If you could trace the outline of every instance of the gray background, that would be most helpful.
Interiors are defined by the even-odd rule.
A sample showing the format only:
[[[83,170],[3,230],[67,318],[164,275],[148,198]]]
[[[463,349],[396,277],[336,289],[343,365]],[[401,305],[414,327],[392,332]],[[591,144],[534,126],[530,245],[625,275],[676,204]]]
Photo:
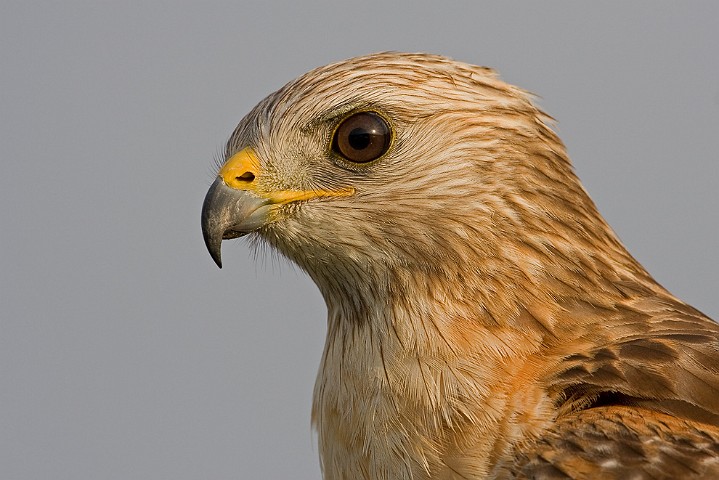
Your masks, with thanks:
[[[504,79],[540,94],[542,106],[559,121],[558,129],[588,190],[631,251],[670,290],[715,318],[719,317],[718,184],[719,90],[719,2],[468,2],[313,2],[196,4],[177,2],[3,2],[0,8],[0,462],[1,479],[144,479],[319,478],[317,452],[309,424],[311,391],[324,337],[325,307],[312,282],[285,262],[266,255],[256,259],[242,240],[224,244],[225,269],[217,270],[203,246],[199,224],[201,201],[212,179],[212,160],[239,119],[261,98],[310,68],[347,57],[382,50],[428,51],[499,69]]]

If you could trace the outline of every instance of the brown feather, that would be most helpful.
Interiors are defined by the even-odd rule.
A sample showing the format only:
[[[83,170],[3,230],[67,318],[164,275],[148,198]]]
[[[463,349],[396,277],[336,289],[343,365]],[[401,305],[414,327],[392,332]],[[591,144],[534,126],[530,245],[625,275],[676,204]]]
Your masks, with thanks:
[[[588,409],[574,415],[561,418],[535,442],[525,448],[519,448],[512,464],[500,469],[496,478],[531,479],[539,480],[583,478],[623,479],[702,479],[719,478],[719,428],[708,428],[704,425],[644,408],[628,408],[617,406],[607,406]]]

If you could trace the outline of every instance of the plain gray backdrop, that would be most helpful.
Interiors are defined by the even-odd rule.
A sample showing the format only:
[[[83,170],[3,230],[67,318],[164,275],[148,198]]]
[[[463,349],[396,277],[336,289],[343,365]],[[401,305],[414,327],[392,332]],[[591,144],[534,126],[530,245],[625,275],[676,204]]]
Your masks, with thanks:
[[[256,258],[243,240],[224,243],[224,270],[217,270],[204,248],[199,223],[201,203],[212,178],[213,160],[240,118],[266,95],[313,67],[356,55],[385,50],[433,52],[498,69],[504,79],[539,94],[541,106],[557,119],[559,132],[589,193],[633,254],[671,291],[714,318],[719,317],[719,193],[719,2],[381,2],[371,0],[348,2],[2,2],[0,19],[0,479],[318,479],[317,450],[309,419],[312,387],[324,339],[325,304],[309,279],[283,260],[264,255]]]

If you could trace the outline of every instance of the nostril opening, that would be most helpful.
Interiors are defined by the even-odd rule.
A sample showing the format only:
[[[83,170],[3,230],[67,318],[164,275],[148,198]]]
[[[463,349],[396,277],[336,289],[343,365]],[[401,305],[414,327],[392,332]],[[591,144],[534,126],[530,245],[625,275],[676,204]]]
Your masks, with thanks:
[[[255,179],[255,175],[251,172],[246,172],[239,176],[235,177],[237,181],[246,182],[251,182]]]

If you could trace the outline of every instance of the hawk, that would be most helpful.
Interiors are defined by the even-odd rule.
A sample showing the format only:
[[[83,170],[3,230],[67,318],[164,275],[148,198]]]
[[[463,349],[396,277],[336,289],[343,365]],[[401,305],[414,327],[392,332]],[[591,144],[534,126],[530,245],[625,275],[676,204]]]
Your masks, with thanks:
[[[644,478],[719,478],[719,325],[660,286],[621,244],[579,182],[549,116],[540,110],[527,92],[501,81],[492,70],[426,54],[381,53],[348,60],[313,70],[262,100],[239,124],[226,145],[225,160],[202,205],[202,228],[207,248],[219,267],[221,240],[248,235],[265,242],[305,270],[319,288],[328,307],[327,336],[313,397],[312,420],[317,430],[322,471],[325,479]]]

